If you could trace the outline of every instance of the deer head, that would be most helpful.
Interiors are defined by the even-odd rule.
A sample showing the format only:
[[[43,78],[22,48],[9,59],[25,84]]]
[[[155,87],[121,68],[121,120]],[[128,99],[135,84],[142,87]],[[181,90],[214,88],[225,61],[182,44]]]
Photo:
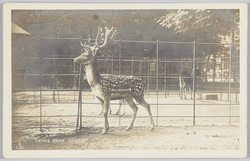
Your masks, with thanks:
[[[102,29],[99,25],[98,28],[98,32],[95,40],[95,44],[91,46],[92,45],[86,45],[86,40],[84,44],[81,41],[80,43],[83,48],[81,51],[81,55],[75,58],[74,57],[74,62],[80,64],[90,64],[88,63],[93,62],[96,56],[97,50],[104,47],[108,44],[108,40],[112,40],[115,35],[117,33],[113,31],[113,27],[110,29],[109,29],[106,27],[104,27],[105,31],[105,37],[104,34],[100,32],[103,32],[103,27]],[[103,40],[103,42],[100,46],[100,41],[101,43]]]
[[[200,77],[201,76],[199,67],[197,66],[196,68],[192,70],[191,76],[193,76],[195,72],[195,77],[196,76]]]

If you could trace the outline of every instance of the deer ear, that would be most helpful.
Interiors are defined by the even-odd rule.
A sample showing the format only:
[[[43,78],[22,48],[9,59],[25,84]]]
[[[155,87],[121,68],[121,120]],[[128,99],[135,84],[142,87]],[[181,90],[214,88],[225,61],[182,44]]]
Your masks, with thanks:
[[[85,40],[84,45],[80,40],[80,44],[82,47],[86,47],[86,42]]]
[[[93,56],[96,56],[97,50],[98,49],[94,49],[93,54]]]

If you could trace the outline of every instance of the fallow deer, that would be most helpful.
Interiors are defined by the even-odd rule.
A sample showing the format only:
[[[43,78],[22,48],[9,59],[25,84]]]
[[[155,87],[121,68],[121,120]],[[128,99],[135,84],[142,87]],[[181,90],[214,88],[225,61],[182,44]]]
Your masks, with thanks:
[[[102,134],[106,134],[109,130],[108,116],[108,112],[110,107],[110,101],[115,100],[124,99],[131,108],[133,109],[132,120],[130,124],[125,130],[130,130],[133,126],[136,116],[138,108],[134,102],[133,99],[146,108],[146,109],[149,114],[151,125],[151,130],[155,129],[154,128],[154,122],[152,116],[151,109],[150,111],[150,106],[144,99],[144,92],[145,82],[141,79],[133,76],[115,75],[100,75],[97,70],[97,50],[106,46],[108,41],[114,37],[115,32],[113,30],[113,26],[110,30],[105,26],[105,37],[102,45],[99,45],[100,33],[102,30],[102,28],[98,27],[98,31],[94,45],[86,45],[86,41],[83,45],[80,41],[80,43],[84,50],[80,56],[73,59],[75,63],[83,64],[85,71],[87,80],[92,90],[92,94],[100,101],[103,110],[104,120],[104,126]]]
[[[195,78],[196,80],[196,76],[200,76],[199,67],[196,67],[195,70],[192,71],[192,73],[190,73],[186,71],[182,71],[182,73],[181,73],[179,78],[180,94],[180,99],[183,99],[183,95],[184,95],[184,99],[186,99],[186,92],[188,88],[190,93],[190,98],[192,99],[193,83],[193,76],[195,72]]]

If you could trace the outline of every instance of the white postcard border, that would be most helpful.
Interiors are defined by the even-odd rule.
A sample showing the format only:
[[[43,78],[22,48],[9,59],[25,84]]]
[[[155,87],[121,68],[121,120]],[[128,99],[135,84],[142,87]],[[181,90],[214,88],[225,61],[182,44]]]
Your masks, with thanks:
[[[246,157],[247,151],[247,76],[247,3],[170,3],[108,3],[110,4],[104,3],[8,3],[3,5],[3,13],[4,17],[3,22],[4,26],[3,29],[4,39],[3,68],[3,145],[3,156],[6,158],[239,158]],[[241,63],[240,72],[240,93],[241,97],[240,106],[240,150],[210,151],[199,150],[195,151],[179,150],[174,151],[166,150],[114,150],[116,151],[108,150],[41,150],[12,150],[11,129],[11,54],[11,10],[15,10],[19,9],[26,10],[74,10],[99,9],[103,10],[116,9],[202,9],[240,9],[240,18],[241,22],[240,27],[240,59]]]

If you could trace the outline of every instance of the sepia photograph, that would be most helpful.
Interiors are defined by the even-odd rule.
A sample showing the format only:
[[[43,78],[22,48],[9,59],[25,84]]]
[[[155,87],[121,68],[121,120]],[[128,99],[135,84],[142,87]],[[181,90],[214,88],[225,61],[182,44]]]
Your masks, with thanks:
[[[3,154],[5,158],[143,158],[246,158],[247,105],[246,96],[247,49],[247,18],[247,4],[240,3],[219,5],[214,3],[205,4],[158,4],[136,3],[118,4],[112,3],[100,4],[76,4],[72,3],[68,4],[27,4],[9,3],[4,5],[4,80],[3,133]]]

